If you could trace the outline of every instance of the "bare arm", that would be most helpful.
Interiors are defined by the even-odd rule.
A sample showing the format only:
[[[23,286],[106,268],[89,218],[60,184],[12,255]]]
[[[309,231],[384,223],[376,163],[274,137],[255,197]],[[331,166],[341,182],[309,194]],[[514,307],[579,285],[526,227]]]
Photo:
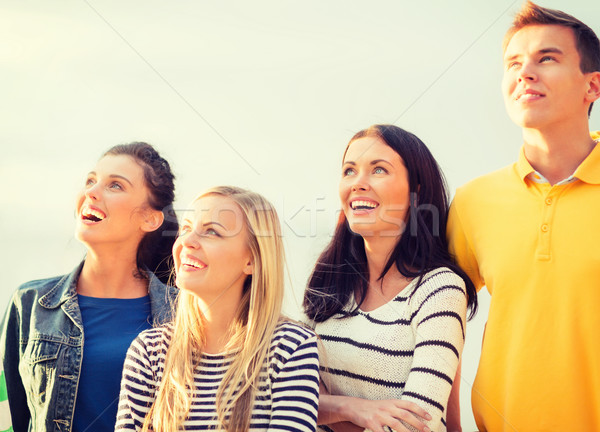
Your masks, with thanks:
[[[318,424],[327,424],[337,432],[351,432],[369,429],[374,432],[384,432],[384,426],[388,426],[398,432],[411,432],[400,422],[403,421],[421,431],[428,432],[429,428],[420,420],[423,418],[428,420],[432,417],[423,409],[416,404],[408,401],[398,400],[369,400],[345,396],[339,396],[329,395],[321,382],[320,389],[318,420]]]

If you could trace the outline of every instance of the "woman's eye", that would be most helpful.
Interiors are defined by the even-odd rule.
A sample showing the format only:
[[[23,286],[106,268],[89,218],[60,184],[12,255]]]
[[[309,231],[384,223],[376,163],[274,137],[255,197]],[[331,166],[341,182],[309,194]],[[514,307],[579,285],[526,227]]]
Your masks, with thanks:
[[[383,174],[388,173],[386,172],[388,171],[381,167],[376,167],[373,171],[374,174]]]
[[[348,168],[344,170],[343,171],[343,176],[347,176],[352,175],[356,172],[355,171],[353,168]]]
[[[121,184],[117,182],[112,182],[109,187],[112,189],[123,190],[123,188]]]
[[[87,187],[91,186],[95,183],[94,179],[90,178],[88,178],[85,183],[86,188]]]
[[[212,228],[208,228],[207,230],[206,228],[205,234],[209,236],[216,236],[218,237],[219,235],[216,230]]]
[[[555,58],[551,56],[543,56],[540,60],[540,62],[553,61],[555,60]]]
[[[181,236],[182,236],[189,233],[191,230],[192,229],[188,226],[182,226],[179,231],[178,235]]]

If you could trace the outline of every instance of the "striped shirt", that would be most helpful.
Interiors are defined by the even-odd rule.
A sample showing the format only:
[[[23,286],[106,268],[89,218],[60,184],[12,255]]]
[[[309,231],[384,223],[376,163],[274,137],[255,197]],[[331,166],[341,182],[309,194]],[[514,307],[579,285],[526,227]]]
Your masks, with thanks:
[[[432,431],[445,431],[445,412],[452,384],[464,344],[467,300],[464,281],[448,268],[439,268],[426,274],[417,288],[417,277],[392,300],[376,309],[368,312],[358,311],[343,319],[339,315],[317,324],[315,329],[322,341],[325,351],[321,356],[322,379],[331,394],[350,396],[373,400],[390,399],[400,399],[415,402],[431,414],[432,420],[425,422]],[[350,311],[357,305],[352,300],[345,310]],[[410,431],[415,429],[405,424]]]
[[[260,376],[251,418],[250,430],[316,431],[319,377],[317,344],[315,333],[294,323],[284,322],[277,327],[273,337],[269,354]],[[145,416],[155,399],[155,392],[162,378],[165,358],[172,334],[172,327],[167,325],[142,332],[132,344],[125,360],[117,418],[116,431],[141,430]],[[215,430],[218,423],[216,419],[216,391],[236,353],[204,354],[195,372],[191,409],[185,421],[183,430]]]

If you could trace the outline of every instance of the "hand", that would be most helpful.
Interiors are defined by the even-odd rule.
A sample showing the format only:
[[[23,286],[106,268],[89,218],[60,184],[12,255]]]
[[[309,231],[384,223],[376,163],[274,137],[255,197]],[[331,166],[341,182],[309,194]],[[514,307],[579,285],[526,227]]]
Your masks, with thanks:
[[[390,432],[385,426],[392,429],[397,432],[410,432],[401,421],[403,421],[420,431],[427,432],[431,431],[420,419],[431,420],[431,416],[423,409],[414,403],[401,400],[368,400],[356,398],[348,398],[345,408],[348,418],[352,423],[375,432]]]

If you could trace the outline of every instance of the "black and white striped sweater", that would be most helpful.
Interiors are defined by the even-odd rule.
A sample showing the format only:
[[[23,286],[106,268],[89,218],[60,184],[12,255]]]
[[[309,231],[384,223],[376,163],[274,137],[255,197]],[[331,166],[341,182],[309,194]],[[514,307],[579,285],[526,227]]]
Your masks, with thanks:
[[[416,278],[392,300],[376,309],[368,312],[359,311],[348,317],[339,319],[340,314],[314,326],[315,330],[320,337],[325,349],[321,356],[321,369],[322,379],[331,394],[350,396],[373,400],[388,399],[398,399],[409,400],[421,406],[432,415],[433,419],[426,423],[432,431],[445,431],[445,412],[452,384],[464,344],[467,302],[464,280],[447,268],[439,268],[425,275],[419,287]],[[353,300],[346,310],[350,311],[356,307]]]
[[[259,379],[260,385],[256,394],[252,415],[250,430],[256,431],[277,430],[305,432],[316,430],[319,379],[317,342],[314,333],[294,323],[286,322],[279,325],[273,337],[270,354]],[[145,416],[154,400],[156,390],[162,378],[166,351],[171,340],[172,328],[168,325],[142,332],[130,347],[125,360],[116,427],[116,431],[141,430]],[[226,353],[221,355],[205,354],[195,372],[195,386],[190,413],[184,424],[184,430],[216,430],[216,392],[235,353]]]

